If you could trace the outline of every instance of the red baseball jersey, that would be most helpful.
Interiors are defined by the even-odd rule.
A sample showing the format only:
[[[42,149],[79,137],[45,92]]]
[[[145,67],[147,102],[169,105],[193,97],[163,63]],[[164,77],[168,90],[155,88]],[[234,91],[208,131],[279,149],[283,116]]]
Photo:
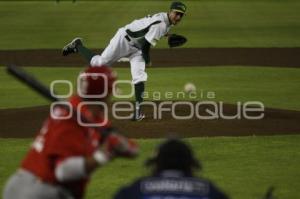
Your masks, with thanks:
[[[76,117],[62,120],[49,117],[45,122],[43,126],[32,145],[27,155],[23,161],[21,167],[31,172],[37,176],[43,181],[52,184],[61,185],[69,190],[78,199],[83,197],[88,178],[81,179],[65,183],[58,182],[55,176],[55,169],[58,163],[67,158],[77,156],[81,156],[85,157],[90,156],[98,149],[100,139],[100,135],[95,128],[79,126]],[[100,123],[104,121],[101,117],[97,118],[93,118],[90,112],[83,105],[81,111],[89,121],[98,122]],[[81,101],[79,97],[76,96],[70,99],[70,102],[75,109]],[[61,108],[56,108],[55,112],[61,116],[62,115],[68,114],[66,110]]]

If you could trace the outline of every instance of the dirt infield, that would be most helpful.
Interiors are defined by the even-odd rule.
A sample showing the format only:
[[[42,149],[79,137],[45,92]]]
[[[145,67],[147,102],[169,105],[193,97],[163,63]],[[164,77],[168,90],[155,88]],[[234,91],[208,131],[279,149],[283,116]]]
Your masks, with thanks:
[[[182,137],[215,136],[224,136],[228,135],[233,136],[258,135],[289,134],[300,134],[300,127],[298,123],[300,120],[300,112],[274,109],[265,109],[265,115],[263,119],[259,120],[248,120],[244,119],[226,120],[222,119],[208,120],[201,120],[196,117],[188,120],[176,120],[172,118],[170,113],[164,114],[162,120],[151,119],[153,111],[147,106],[145,110],[148,119],[138,122],[133,122],[126,120],[113,120],[115,127],[121,127],[121,131],[128,136],[138,138],[149,138],[164,137],[171,133],[176,133]],[[300,48],[200,48],[194,49],[154,49],[151,53],[153,67],[200,66],[234,65],[247,66],[267,66],[290,67],[300,67]],[[49,106],[28,108],[0,110],[0,137],[32,137],[38,130],[49,111]],[[54,49],[52,50],[14,50],[8,51],[0,50],[0,65],[14,64],[22,66],[81,66],[85,65],[85,61],[78,55],[74,55],[62,58],[60,50]],[[236,114],[236,106],[227,104],[224,109],[227,114],[232,115]],[[179,107],[176,111],[183,115],[189,115],[188,110],[183,107]],[[128,63],[117,63],[116,66],[128,66]],[[102,51],[100,50],[93,50],[96,52]]]
[[[121,132],[130,137],[137,138],[152,138],[165,137],[171,134],[175,134],[181,137],[221,136],[244,136],[255,135],[294,134],[300,134],[300,127],[299,123],[300,119],[300,111],[290,111],[275,109],[265,109],[263,119],[257,120],[249,120],[244,118],[240,119],[233,119],[229,120],[221,119],[208,120],[198,119],[195,115],[193,118],[186,120],[179,120],[173,119],[170,112],[165,112],[162,116],[162,120],[153,119],[153,110],[149,106],[145,107],[146,119],[139,122],[133,122],[129,120],[112,120],[114,126],[118,127]],[[15,137],[22,138],[34,136],[41,126],[43,121],[47,116],[49,112],[49,106],[43,106],[41,107],[0,110],[0,118],[1,124],[0,137]],[[237,109],[235,105],[226,104],[224,107],[224,114],[228,116],[237,114]],[[176,114],[180,116],[186,116],[190,114],[186,107],[178,106],[176,109]],[[202,107],[199,111],[200,115],[204,115],[205,109],[210,107]]]
[[[300,67],[300,48],[177,48],[173,49],[153,49],[151,52],[152,67],[165,67],[188,66],[207,66],[230,65],[253,66],[270,66],[293,67]],[[62,57],[60,49],[55,49],[49,50],[43,49],[45,50],[0,50],[0,65],[15,64],[22,66],[81,66],[86,65],[85,60],[78,55],[73,55],[66,57]],[[128,63],[118,63],[114,65],[119,67],[128,66]],[[103,50],[94,50],[97,54]]]

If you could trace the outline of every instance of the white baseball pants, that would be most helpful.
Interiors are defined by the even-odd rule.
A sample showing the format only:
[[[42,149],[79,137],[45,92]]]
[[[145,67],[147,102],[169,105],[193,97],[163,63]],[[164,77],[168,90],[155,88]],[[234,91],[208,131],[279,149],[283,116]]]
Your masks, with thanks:
[[[13,176],[12,175],[6,184],[6,185],[3,191],[3,199],[59,199],[74,199],[74,197],[72,196],[65,190],[61,187],[50,184],[45,183],[41,181],[35,176],[29,172],[25,170],[18,170]]]
[[[109,44],[102,53],[101,55],[96,55],[91,59],[90,64],[92,67],[105,65],[110,66],[121,58],[125,58],[123,57],[129,58],[130,63],[131,67],[131,72],[132,80],[133,84],[136,84],[140,82],[144,82],[147,81],[147,74],[145,71],[145,62],[142,56],[142,54],[141,50],[135,47],[132,42],[127,40],[125,37],[127,35],[125,31],[125,28],[120,28],[115,35],[111,40]]]

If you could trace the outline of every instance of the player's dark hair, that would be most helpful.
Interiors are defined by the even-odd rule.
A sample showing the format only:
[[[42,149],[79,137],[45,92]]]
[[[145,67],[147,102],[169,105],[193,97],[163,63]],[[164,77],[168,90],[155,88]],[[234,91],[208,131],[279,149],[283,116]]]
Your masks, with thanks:
[[[192,176],[193,174],[193,170],[196,169],[201,169],[201,165],[200,165],[199,161],[196,160],[193,153],[191,149],[187,144],[182,141],[178,139],[168,139],[158,147],[157,153],[155,157],[151,158],[146,161],[146,166],[152,166],[153,168],[153,175],[157,175],[163,171],[168,170],[178,170],[184,173],[185,176]]]

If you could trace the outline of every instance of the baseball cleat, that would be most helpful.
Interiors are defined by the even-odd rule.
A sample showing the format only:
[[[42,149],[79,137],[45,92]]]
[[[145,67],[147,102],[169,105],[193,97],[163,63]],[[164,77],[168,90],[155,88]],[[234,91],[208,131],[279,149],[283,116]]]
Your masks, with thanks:
[[[80,45],[82,45],[82,38],[76,37],[78,38],[73,39],[70,43],[63,47],[62,53],[64,57],[65,56],[66,56],[72,53],[77,53],[78,51],[77,47]]]
[[[138,115],[134,115],[134,118],[133,116],[132,121],[140,121],[144,119],[145,118],[145,114],[140,114]]]

